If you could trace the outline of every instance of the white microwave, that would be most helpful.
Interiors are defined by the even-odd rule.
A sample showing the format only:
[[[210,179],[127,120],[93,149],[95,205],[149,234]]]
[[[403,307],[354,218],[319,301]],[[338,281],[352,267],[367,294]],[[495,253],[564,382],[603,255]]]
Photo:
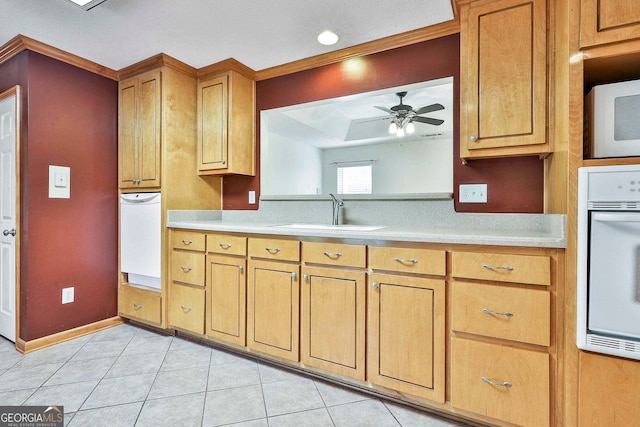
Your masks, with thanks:
[[[622,82],[595,86],[585,98],[585,157],[596,158],[640,156],[640,80]]]

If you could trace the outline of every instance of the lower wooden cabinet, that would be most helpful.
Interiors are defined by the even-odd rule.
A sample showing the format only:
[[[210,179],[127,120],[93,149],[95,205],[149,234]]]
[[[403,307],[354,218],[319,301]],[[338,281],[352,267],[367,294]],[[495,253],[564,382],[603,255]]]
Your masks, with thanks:
[[[118,308],[121,316],[138,320],[153,324],[158,325],[162,322],[162,298],[160,292],[142,289],[126,285],[120,285],[118,295]]]
[[[204,334],[205,312],[205,290],[204,288],[175,283],[171,283],[170,288],[169,319],[170,326],[199,334]]]
[[[300,295],[299,274],[299,265],[271,261],[257,260],[249,260],[247,315],[247,348],[292,361],[299,361],[299,299]]]
[[[451,403],[454,407],[522,426],[548,426],[550,422],[549,370],[550,360],[549,353],[510,347],[454,337],[451,341]]]
[[[209,337],[242,346],[246,345],[246,282],[245,278],[246,258],[209,254],[206,257],[206,321],[205,334]]]
[[[308,366],[322,369],[361,380],[365,380],[365,272],[309,267],[303,267],[303,280],[301,294],[301,358],[303,363]]]
[[[433,279],[372,273],[369,277],[368,296],[368,328],[367,377],[371,383],[444,404],[445,397],[445,279]]]

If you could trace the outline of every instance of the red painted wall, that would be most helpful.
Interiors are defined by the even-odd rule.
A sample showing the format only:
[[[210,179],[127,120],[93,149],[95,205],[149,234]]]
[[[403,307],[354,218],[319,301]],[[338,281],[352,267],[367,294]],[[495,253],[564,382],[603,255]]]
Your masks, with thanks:
[[[23,85],[27,99],[23,106],[28,122],[23,122],[26,132],[21,133],[21,270],[21,307],[20,338],[27,341],[115,316],[117,309],[117,82],[33,52],[24,52],[0,67],[0,88],[11,87],[18,81]],[[71,168],[70,199],[48,199],[48,169],[49,165],[67,166]],[[61,305],[61,289],[75,286],[75,303]],[[17,66],[20,70],[19,76],[7,71]]]
[[[256,86],[257,116],[257,172],[255,177],[229,176],[224,178],[223,193],[223,209],[257,209],[258,205],[247,205],[248,190],[254,190],[259,196],[260,184],[259,153],[260,146],[259,131],[260,127],[259,112],[263,110],[413,83],[450,76],[454,76],[454,155],[452,160],[454,167],[454,187],[456,201],[458,185],[468,183],[488,183],[488,204],[454,204],[457,212],[515,212],[538,213],[543,212],[543,164],[537,157],[532,157],[473,161],[467,166],[462,165],[459,159],[459,78],[460,72],[459,49],[459,38],[457,34],[441,38],[308,70],[258,82]]]

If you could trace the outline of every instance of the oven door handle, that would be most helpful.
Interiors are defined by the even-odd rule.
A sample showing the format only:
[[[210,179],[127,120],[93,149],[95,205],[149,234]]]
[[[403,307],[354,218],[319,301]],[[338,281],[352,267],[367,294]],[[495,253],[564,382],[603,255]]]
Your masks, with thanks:
[[[605,222],[640,222],[640,214],[625,214],[603,213],[595,213],[592,218],[594,221]]]

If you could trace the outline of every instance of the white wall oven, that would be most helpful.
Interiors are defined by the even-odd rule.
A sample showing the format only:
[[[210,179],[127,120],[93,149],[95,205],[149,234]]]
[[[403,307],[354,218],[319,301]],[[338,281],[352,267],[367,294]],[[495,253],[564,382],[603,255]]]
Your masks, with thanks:
[[[578,199],[577,322],[577,345],[580,349],[640,360],[640,165],[580,167],[578,177]]]

